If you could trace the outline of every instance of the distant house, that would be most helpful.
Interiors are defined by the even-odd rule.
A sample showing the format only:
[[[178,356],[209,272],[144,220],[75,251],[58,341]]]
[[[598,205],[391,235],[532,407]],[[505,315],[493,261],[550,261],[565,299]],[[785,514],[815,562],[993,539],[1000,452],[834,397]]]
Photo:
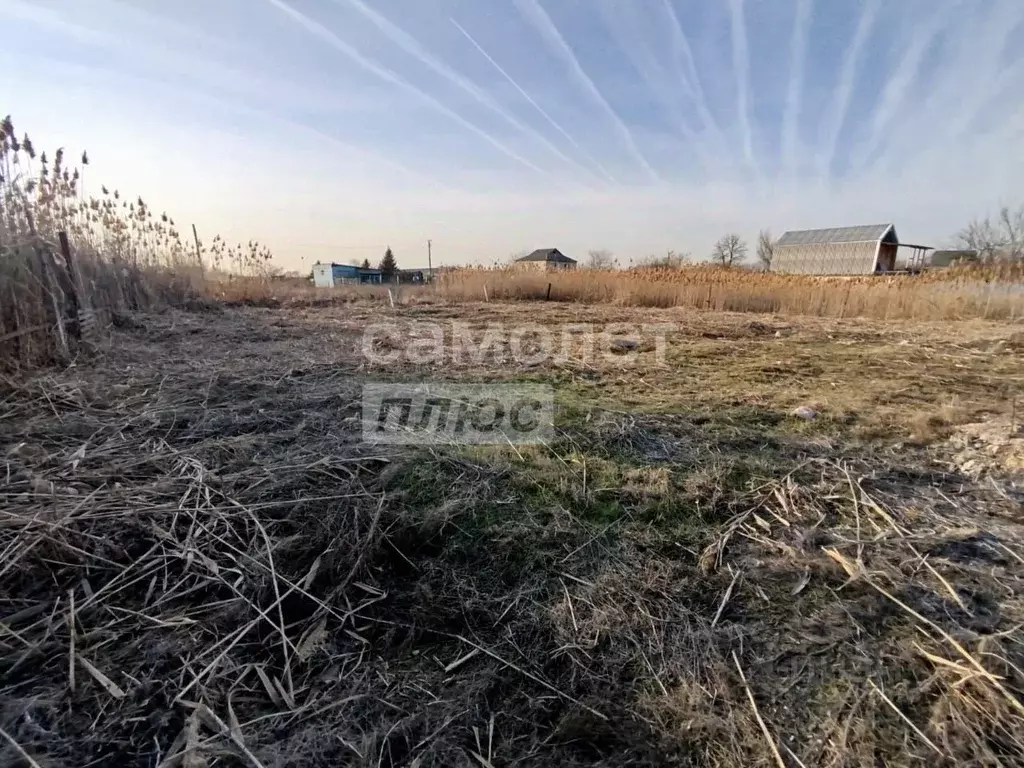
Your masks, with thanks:
[[[323,263],[317,262],[313,267],[313,284],[318,287],[333,287],[341,285],[378,284],[383,282],[382,273],[379,269],[365,268],[352,265],[331,263]]]
[[[910,268],[921,266],[928,247],[900,243],[893,224],[871,225],[822,229],[786,231],[776,243],[770,271],[778,273],[824,275],[866,275],[891,272],[897,269],[897,250],[902,247],[913,250],[906,266]]]
[[[513,265],[518,269],[544,271],[575,270],[577,264],[576,260],[566,256],[556,248],[537,249],[531,253],[516,260]]]

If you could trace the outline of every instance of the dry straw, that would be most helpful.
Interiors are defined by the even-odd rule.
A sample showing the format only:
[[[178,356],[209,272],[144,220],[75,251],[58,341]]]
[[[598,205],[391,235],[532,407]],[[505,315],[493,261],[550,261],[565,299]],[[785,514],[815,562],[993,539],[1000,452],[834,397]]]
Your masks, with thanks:
[[[85,190],[85,171],[90,158],[83,152],[78,168],[71,165],[63,148],[50,155],[37,150],[28,134],[19,135],[10,116],[0,121],[0,368],[29,367],[65,360],[85,349],[122,312],[165,303],[182,303],[194,298],[203,286],[207,263],[215,269],[223,264],[239,273],[257,274],[266,271],[271,252],[255,242],[230,246],[217,236],[207,249],[193,232],[186,238],[168,213],[158,213],[141,197],[130,200],[106,186]]]
[[[627,270],[582,270],[540,273],[509,268],[487,269],[462,269],[442,274],[437,288],[442,297],[460,301],[482,301],[486,292],[490,300],[550,300],[646,307],[681,307],[705,310],[788,314],[843,318],[870,318],[888,320],[943,320],[966,319],[1018,320],[1024,315],[1024,264],[1010,263],[998,265],[967,267],[915,275],[822,278],[814,276],[768,274],[737,268],[726,269],[709,265],[692,265],[679,268],[646,268]]]

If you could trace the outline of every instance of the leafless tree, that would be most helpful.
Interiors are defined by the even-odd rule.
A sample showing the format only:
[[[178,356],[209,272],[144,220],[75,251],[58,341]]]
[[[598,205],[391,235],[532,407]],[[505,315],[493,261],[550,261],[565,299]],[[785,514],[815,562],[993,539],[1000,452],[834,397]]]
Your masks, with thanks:
[[[661,268],[680,269],[691,260],[691,254],[687,252],[677,252],[671,249],[667,251],[665,256],[650,255],[649,257],[639,259],[633,268],[638,269],[648,269]]]
[[[996,227],[988,217],[984,219],[974,219],[963,229],[956,234],[954,239],[957,246],[968,250],[975,251],[981,260],[987,262],[994,260],[1002,248],[1003,242],[997,226]]]
[[[1015,211],[1005,206],[1000,210],[1000,226],[1003,232],[1004,240],[1004,252],[1007,258],[1017,260],[1024,259],[1024,205],[1020,205]]]
[[[612,252],[606,249],[598,249],[588,251],[588,267],[592,269],[609,269],[613,267],[615,262]]]
[[[977,252],[980,260],[988,262],[1003,258],[1011,260],[1024,259],[1024,204],[1015,209],[1006,206],[1002,207],[995,222],[989,217],[973,220],[963,229],[954,236],[956,246]]]
[[[732,233],[722,237],[715,245],[712,254],[712,261],[725,267],[730,267],[738,263],[742,263],[746,257],[748,250],[747,245],[738,234]]]
[[[756,254],[758,262],[765,272],[770,271],[771,265],[773,259],[775,243],[772,237],[770,230],[766,229],[760,231],[758,235],[757,248]]]

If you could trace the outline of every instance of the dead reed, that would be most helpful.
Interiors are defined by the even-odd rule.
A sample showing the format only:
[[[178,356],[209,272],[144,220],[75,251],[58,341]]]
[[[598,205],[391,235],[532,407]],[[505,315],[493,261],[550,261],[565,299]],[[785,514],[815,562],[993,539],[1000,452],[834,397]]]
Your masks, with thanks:
[[[1018,264],[992,268],[977,267],[889,277],[830,278],[766,274],[740,269],[725,269],[708,266],[692,266],[679,269],[589,270],[546,272],[519,271],[513,268],[455,270],[441,275],[436,286],[440,296],[457,301],[477,301],[486,299],[535,301],[544,299],[648,307],[686,307],[705,310],[786,314],[846,318],[941,320],[966,319],[1019,320],[1024,314],[1024,273]]]
[[[27,133],[20,137],[10,116],[0,121],[0,368],[31,367],[65,361],[85,350],[121,312],[167,303],[194,301],[202,285],[206,267],[226,263],[240,272],[259,272],[269,263],[270,253],[256,242],[230,247],[218,236],[207,249],[193,231],[183,234],[168,213],[157,214],[141,197],[131,200],[100,184],[98,192],[87,193],[84,176],[90,160],[84,151],[77,166],[70,162],[63,147],[50,156],[37,150]]]

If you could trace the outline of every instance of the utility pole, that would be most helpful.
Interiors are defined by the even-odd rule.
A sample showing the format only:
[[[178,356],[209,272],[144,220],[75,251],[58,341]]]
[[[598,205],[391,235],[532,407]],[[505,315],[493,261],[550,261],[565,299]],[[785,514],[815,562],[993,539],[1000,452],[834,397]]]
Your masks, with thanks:
[[[433,277],[432,268],[432,254],[431,250],[432,246],[432,242],[429,238],[427,241],[428,249],[428,272],[429,278],[431,281]]]

